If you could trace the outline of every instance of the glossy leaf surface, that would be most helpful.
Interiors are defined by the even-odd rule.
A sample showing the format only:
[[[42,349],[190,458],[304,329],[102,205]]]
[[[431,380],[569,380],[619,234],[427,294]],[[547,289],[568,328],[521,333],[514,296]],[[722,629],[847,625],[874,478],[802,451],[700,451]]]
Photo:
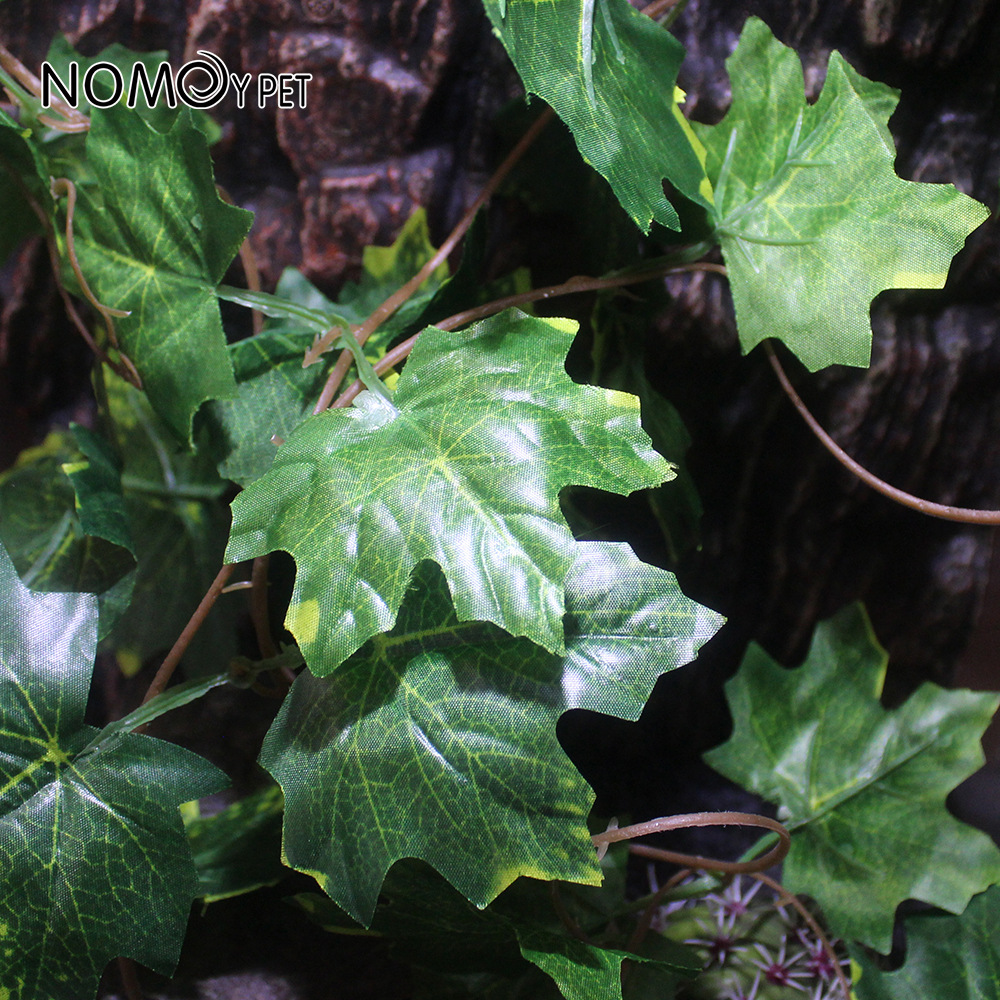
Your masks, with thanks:
[[[131,313],[114,321],[119,340],[141,375],[154,409],[180,441],[190,441],[192,415],[206,399],[232,397],[236,390],[214,290],[248,232],[252,215],[222,202],[216,193],[207,141],[184,108],[167,132],[160,132],[123,106],[94,111],[87,141],[88,166],[98,180],[99,193],[82,190],[74,225],[76,250],[84,276],[101,304]]]
[[[541,3],[531,0],[484,0],[485,10],[528,90],[547,101],[572,130],[583,158],[607,179],[624,208],[641,229],[647,233],[653,220],[672,229],[681,229],[677,213],[663,194],[664,177],[689,198],[701,201],[708,195],[704,170],[687,136],[675,102],[676,80],[684,49],[672,35],[623,0],[563,0]]]
[[[90,594],[33,594],[20,582],[6,552],[0,549],[0,594],[5,612],[0,622],[0,842],[4,876],[0,883],[0,944],[4,957],[0,973],[0,993],[12,1000],[76,1000],[95,993],[104,965],[117,955],[127,955],[156,970],[169,974],[177,958],[195,888],[195,875],[177,807],[184,801],[215,791],[225,784],[224,775],[187,750],[143,736],[121,733],[88,752],[81,752],[99,732],[83,723],[97,637],[96,599]]]
[[[558,507],[558,492],[566,485],[586,485],[621,493],[658,484],[672,475],[669,465],[654,451],[640,425],[636,397],[571,382],[562,365],[573,328],[568,321],[542,320],[507,311],[457,334],[429,328],[420,337],[398,383],[393,403],[364,392],[352,408],[329,411],[306,420],[279,450],[270,471],[236,498],[227,561],[238,561],[283,548],[295,557],[298,569],[286,624],[295,636],[311,670],[320,677],[331,672],[369,638],[392,627],[416,562],[431,558],[444,569],[460,620],[489,621],[557,652],[563,649],[564,582],[573,560],[573,539]]]
[[[329,678],[319,679],[307,673],[299,677],[266,739],[260,760],[284,788],[286,806],[283,854],[290,865],[315,875],[333,900],[357,920],[369,922],[384,875],[396,859],[416,856],[429,862],[474,903],[484,906],[519,875],[595,882],[599,871],[585,822],[593,795],[556,740],[555,723],[566,709],[581,707],[636,719],[658,675],[689,660],[722,620],[682,596],[672,575],[640,563],[626,546],[583,542],[567,579],[566,652],[559,656],[487,624],[463,622],[454,613],[441,572],[429,561],[420,564],[394,630],[371,641]]]
[[[997,932],[1000,925],[1000,887],[995,886],[973,898],[961,916],[937,913],[910,914],[905,920],[906,956],[902,968],[891,972],[883,972],[858,948],[852,955],[862,968],[862,976],[853,989],[858,1000],[914,1000],[918,998],[946,998],[950,1000],[996,1000],[1000,995],[1000,943]]]
[[[784,885],[792,893],[806,893],[818,901],[835,935],[861,941],[884,953],[890,948],[895,907],[912,897],[960,913],[973,895],[1000,879],[1000,853],[987,836],[953,818],[944,806],[948,792],[983,764],[979,739],[997,706],[998,696],[922,685],[901,707],[888,712],[878,704],[888,660],[871,633],[867,618],[857,605],[818,625],[806,663],[795,671],[781,668],[760,648],[752,644],[737,675],[725,687],[735,726],[731,740],[705,756],[710,764],[730,778],[781,806],[779,817],[792,833],[791,850],[784,864]]]
[[[942,288],[952,259],[970,232],[986,219],[989,210],[946,184],[917,183],[900,179],[894,171],[895,151],[886,124],[899,96],[894,90],[859,76],[836,51],[831,55],[823,91],[815,104],[806,105],[802,69],[797,53],[778,42],[764,22],[750,17],[734,54],[727,62],[734,97],[731,108],[719,125],[695,127],[707,151],[706,168],[714,187],[716,224],[730,278],[741,343],[746,352],[768,337],[780,337],[812,371],[834,363],[868,366],[871,346],[870,303],[879,292],[893,288]]]

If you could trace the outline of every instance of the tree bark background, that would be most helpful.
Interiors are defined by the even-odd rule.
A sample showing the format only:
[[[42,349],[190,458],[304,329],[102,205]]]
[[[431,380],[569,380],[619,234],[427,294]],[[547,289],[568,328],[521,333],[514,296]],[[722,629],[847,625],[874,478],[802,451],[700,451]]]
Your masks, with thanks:
[[[250,239],[267,289],[290,264],[330,291],[356,272],[364,245],[389,242],[416,205],[427,205],[434,230],[442,236],[489,172],[493,115],[519,88],[476,0],[11,0],[0,4],[0,40],[35,69],[57,30],[88,55],[115,41],[143,50],[166,49],[174,66],[208,48],[238,72],[312,72],[307,110],[214,109],[224,135],[215,151],[218,179],[235,201],[257,213]],[[927,677],[947,681],[970,634],[988,575],[992,530],[932,521],[877,496],[838,467],[802,425],[759,354],[740,356],[725,282],[705,274],[672,283],[673,303],[649,334],[648,353],[658,384],[680,410],[695,441],[688,459],[705,507],[703,546],[678,568],[687,591],[726,614],[731,623],[699,674],[683,671],[660,692],[662,705],[646,720],[658,734],[611,755],[634,776],[620,801],[632,803],[665,754],[692,754],[718,737],[719,725],[707,723],[693,745],[670,708],[734,670],[745,641],[756,639],[788,664],[804,655],[813,625],[850,600],[864,599],[893,663],[893,697]],[[874,348],[871,370],[832,369],[797,381],[823,426],[860,462],[899,487],[940,502],[1000,508],[1000,340],[997,336],[1000,265],[996,215],[1000,146],[998,103],[999,0],[853,0],[692,0],[675,28],[689,51],[679,83],[689,92],[688,113],[702,121],[717,121],[730,99],[724,65],[746,17],[755,13],[803,57],[809,93],[819,93],[829,51],[837,47],[861,73],[902,89],[901,105],[890,124],[898,146],[897,172],[910,180],[950,182],[988,204],[995,216],[971,237],[943,293],[885,293],[873,304]],[[43,251],[27,245],[0,273],[0,396],[6,460],[43,434],[49,423],[85,409],[87,356],[62,318]]]

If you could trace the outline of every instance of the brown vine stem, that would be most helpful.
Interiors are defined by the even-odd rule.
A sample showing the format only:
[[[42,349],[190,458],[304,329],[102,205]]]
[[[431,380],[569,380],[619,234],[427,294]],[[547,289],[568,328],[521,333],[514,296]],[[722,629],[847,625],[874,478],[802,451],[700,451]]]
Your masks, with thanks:
[[[546,108],[521,138],[490,178],[459,222],[435,253],[414,276],[376,308],[355,332],[355,337],[359,345],[363,345],[374,331],[403,305],[450,255],[472,224],[478,212],[485,204],[554,116],[551,108]],[[312,413],[318,414],[330,406],[352,362],[351,354],[345,349],[331,371]],[[322,337],[320,343],[328,337],[331,344],[341,332],[338,327]],[[314,352],[318,344],[309,349]]]
[[[761,857],[744,862],[726,861],[681,853],[639,844],[629,844],[630,852],[637,855],[680,865],[687,868],[733,874],[762,871],[781,862],[790,848],[790,833],[781,823],[766,816],[740,812],[727,811],[723,812],[704,812],[663,817],[637,824],[607,830],[590,838],[596,847],[603,845],[672,830],[708,826],[727,826],[731,825],[761,827],[776,833],[779,838],[778,843]]]
[[[272,635],[268,610],[267,594],[268,582],[269,556],[265,555],[254,558],[251,577],[252,587],[250,597],[251,617],[258,645],[262,658],[269,659],[277,656],[279,652]]]
[[[40,99],[42,89],[40,80],[4,46],[0,43],[0,66],[33,96]],[[68,132],[79,132],[88,130],[91,122],[85,115],[70,106],[56,96],[50,102],[50,107],[64,118],[66,122],[58,122],[48,117],[39,116],[39,121],[53,128]],[[11,94],[12,99],[19,103],[17,94]]]
[[[83,274],[76,253],[73,227],[77,195],[75,184],[69,178],[51,178],[50,187],[53,197],[57,198],[63,195],[67,196],[67,209],[65,233],[69,263],[84,296],[105,320],[109,339],[112,345],[117,349],[119,348],[117,337],[111,317],[123,318],[130,315],[130,311],[113,308],[102,304],[95,296]]]
[[[238,252],[243,270],[245,282],[249,290],[259,293],[262,289],[257,257],[248,237],[240,245]],[[260,335],[264,328],[264,315],[259,309],[253,308],[251,312],[251,323],[254,337]],[[217,191],[222,200],[231,206],[236,204],[226,189],[216,183]]]
[[[142,387],[141,381],[130,360],[126,366],[124,355],[121,361],[115,361],[97,344],[75,307],[72,299],[59,278],[61,268],[57,243],[51,219],[15,171],[11,169],[9,173],[19,188],[25,200],[36,216],[43,231],[57,290],[63,302],[68,317],[98,360],[112,368],[118,375],[138,388]],[[0,156],[0,166],[7,163]]]
[[[235,564],[224,564],[218,573],[185,627],[164,660],[153,679],[141,703],[143,705],[165,690],[181,658],[217,600],[235,568]]]
[[[872,473],[845,452],[822,427],[807,407],[791,383],[771,344],[765,341],[764,345],[770,363],[785,393],[814,434],[832,456],[854,475],[878,492],[900,504],[930,516],[955,522],[985,525],[1000,525],[1000,510],[990,510],[967,508],[939,504],[910,494],[887,483]]]
[[[123,988],[128,1000],[144,1000],[144,994],[139,980],[135,962],[131,958],[119,957],[118,962],[119,973]]]
[[[562,923],[573,937],[585,943],[590,944],[590,939],[566,908],[560,891],[558,882],[552,880],[549,884],[550,898],[557,915]]]
[[[681,265],[672,265],[629,274],[600,278],[585,276],[575,276],[563,283],[505,297],[454,315],[432,325],[438,330],[451,330],[494,314],[508,308],[565,295],[624,286],[674,274],[695,271],[703,271],[726,274],[725,267],[709,262],[693,262]],[[420,333],[408,338],[386,353],[374,366],[375,374],[382,375],[400,363],[410,354]],[[339,408],[348,406],[365,387],[358,379],[338,397],[332,407]]]
[[[790,893],[778,882],[762,872],[751,872],[751,877],[770,887],[782,901],[791,906],[796,910],[820,941],[826,953],[832,964],[844,995],[845,1000],[852,1000],[851,985],[844,973],[841,964],[828,937],[812,915],[797,897]]]

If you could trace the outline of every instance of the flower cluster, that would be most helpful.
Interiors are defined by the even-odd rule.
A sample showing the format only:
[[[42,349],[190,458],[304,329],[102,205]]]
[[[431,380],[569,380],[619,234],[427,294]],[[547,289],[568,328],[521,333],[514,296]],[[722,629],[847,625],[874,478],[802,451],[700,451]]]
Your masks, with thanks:
[[[701,949],[705,959],[705,972],[677,994],[686,1000],[843,1000],[834,964],[823,943],[795,910],[780,904],[767,887],[753,879],[736,876],[726,887],[716,892],[663,906],[655,918],[654,927],[667,937]],[[832,946],[844,970],[849,973],[849,963],[843,943],[833,939]]]

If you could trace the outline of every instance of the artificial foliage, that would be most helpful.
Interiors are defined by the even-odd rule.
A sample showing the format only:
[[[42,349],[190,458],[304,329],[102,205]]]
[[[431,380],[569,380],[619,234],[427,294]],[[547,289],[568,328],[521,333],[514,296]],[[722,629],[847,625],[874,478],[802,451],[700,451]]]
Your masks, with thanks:
[[[954,255],[988,210],[950,186],[900,179],[888,120],[899,96],[832,53],[820,98],[807,103],[799,58],[751,18],[729,62],[733,105],[717,125],[688,122],[675,81],[685,53],[668,29],[623,0],[484,0],[484,10],[535,104],[506,123],[535,120],[542,100],[564,121],[537,140],[566,170],[514,169],[505,195],[539,211],[575,212],[581,255],[595,267],[534,301],[529,273],[491,266],[497,235],[483,213],[465,234],[460,260],[437,255],[423,211],[414,213],[390,246],[367,248],[357,278],[335,292],[289,267],[274,288],[240,287],[239,254],[252,217],[216,190],[210,149],[219,132],[207,115],[168,107],[45,109],[14,53],[0,52],[0,78],[11,100],[0,112],[0,255],[33,238],[46,244],[70,317],[94,349],[93,397],[81,423],[50,429],[0,477],[0,1000],[87,1000],[117,957],[169,975],[177,961],[192,898],[211,904],[299,874],[294,906],[329,933],[380,937],[409,972],[413,997],[560,997],[579,1000],[790,995],[804,983],[822,1000],[844,994],[842,949],[852,948],[858,1000],[914,995],[999,998],[995,940],[1000,851],[945,810],[946,795],[982,761],[978,743],[998,698],[925,686],[892,710],[880,705],[886,661],[858,607],[819,626],[806,664],[785,670],[754,645],[727,689],[735,730],[708,762],[776,806],[791,839],[781,881],[812,904],[772,898],[759,914],[747,885],[708,874],[646,894],[593,808],[595,795],[560,742],[559,720],[570,710],[639,721],[659,676],[680,667],[698,673],[697,655],[723,619],[683,593],[677,577],[605,537],[594,495],[627,496],[673,558],[698,546],[699,499],[684,457],[690,437],[646,360],[647,329],[667,301],[663,276],[691,266],[726,268],[743,349],[781,338],[808,368],[868,362],[871,300],[885,288],[940,288]],[[200,756],[144,732],[174,710],[214,704],[238,686],[279,705],[266,733],[245,725],[263,768],[220,801],[224,776]],[[96,654],[116,684],[163,671],[104,728],[83,724]],[[908,915],[903,966],[885,959],[904,902],[939,908]],[[596,292],[585,323],[557,316],[559,293]],[[161,58],[114,46],[95,56],[122,68]],[[225,329],[219,301],[257,313]],[[49,59],[65,68],[78,54],[56,38]],[[222,592],[231,578],[251,601]]]
[[[97,602],[93,594],[32,592],[21,583],[5,550],[0,546],[0,596],[5,613],[0,629],[0,834],[4,876],[0,902],[2,939],[16,943],[0,969],[0,992],[9,997],[77,997],[93,993],[104,965],[117,955],[128,955],[161,972],[172,970],[198,881],[178,809],[181,802],[217,791],[226,778],[204,759],[172,744],[121,730],[103,733],[83,723],[97,640]]]
[[[558,653],[563,647],[564,586],[572,561],[573,537],[558,507],[559,490],[573,484],[623,493],[658,485],[672,474],[641,429],[638,400],[631,395],[573,383],[562,366],[574,329],[567,323],[504,312],[464,331],[449,333],[429,328],[419,340],[391,398],[369,390],[352,407],[308,418],[280,449],[266,475],[245,489],[233,504],[233,525],[227,561],[240,561],[283,548],[297,558],[298,574],[286,621],[314,674],[327,675],[370,637],[392,627],[417,562],[430,558],[443,568],[460,619],[489,621]]]
[[[911,914],[904,921],[906,937],[906,956],[901,968],[888,969],[874,956],[860,948],[855,949],[854,956],[861,970],[856,992],[858,1000],[907,1000],[914,997],[947,997],[951,1000],[976,1000],[1000,995],[1000,951],[996,933],[1000,903],[1000,890],[995,885],[973,899],[960,916],[932,910]]]
[[[784,866],[784,884],[793,892],[807,892],[820,903],[833,931],[844,938],[858,940],[884,953],[890,950],[895,908],[908,897],[961,913],[973,895],[1000,880],[1000,852],[989,837],[951,817],[945,806],[946,794],[983,764],[979,740],[999,702],[995,694],[945,690],[925,683],[901,706],[888,712],[879,703],[888,659],[874,639],[862,609],[852,605],[817,627],[806,663],[792,672],[779,666],[757,645],[752,646],[736,676],[725,687],[735,726],[731,739],[705,756],[721,772],[780,805],[779,814],[792,834],[792,847]],[[864,893],[865,907],[855,905],[859,893]],[[913,858],[923,859],[926,865],[914,866]]]
[[[862,77],[836,52],[831,54],[823,90],[815,103],[806,104],[801,63],[794,51],[778,42],[764,22],[750,17],[727,65],[733,89],[732,105],[720,124],[695,129],[705,148],[705,168],[712,185],[713,219],[729,274],[741,344],[746,352],[770,336],[784,340],[811,371],[833,364],[868,366],[871,346],[870,303],[879,292],[891,288],[942,288],[952,259],[970,232],[985,220],[989,210],[949,185],[903,181],[894,171],[895,150],[887,123],[898,99],[898,91]]]

